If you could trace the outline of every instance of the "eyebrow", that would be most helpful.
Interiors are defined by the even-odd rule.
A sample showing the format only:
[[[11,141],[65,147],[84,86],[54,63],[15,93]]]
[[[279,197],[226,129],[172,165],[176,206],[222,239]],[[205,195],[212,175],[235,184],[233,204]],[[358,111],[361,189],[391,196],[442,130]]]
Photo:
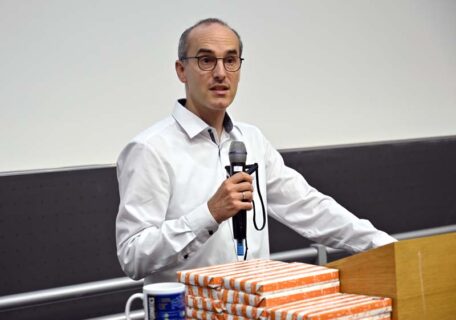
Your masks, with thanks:
[[[208,54],[214,54],[214,51],[209,49],[203,48],[202,48],[197,51],[196,56],[200,55],[201,54],[207,53]],[[238,50],[233,49],[226,51],[226,55],[237,54],[238,54]]]

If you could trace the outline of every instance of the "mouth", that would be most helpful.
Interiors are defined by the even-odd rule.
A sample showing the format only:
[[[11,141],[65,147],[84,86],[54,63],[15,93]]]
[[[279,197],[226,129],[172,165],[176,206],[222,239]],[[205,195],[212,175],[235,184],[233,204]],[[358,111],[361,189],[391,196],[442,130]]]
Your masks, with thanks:
[[[226,94],[229,90],[230,89],[229,86],[225,85],[214,85],[209,88],[209,90],[219,95],[221,95]]]

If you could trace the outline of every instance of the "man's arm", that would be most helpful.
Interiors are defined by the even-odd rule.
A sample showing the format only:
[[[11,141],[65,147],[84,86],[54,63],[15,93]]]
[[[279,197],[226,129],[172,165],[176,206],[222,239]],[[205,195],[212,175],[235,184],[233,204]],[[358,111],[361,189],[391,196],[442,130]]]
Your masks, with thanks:
[[[275,218],[307,238],[330,247],[343,249],[349,252],[358,252],[390,243],[396,240],[384,232],[377,229],[367,220],[360,219],[351,213],[332,198],[323,194],[308,184],[302,175],[290,168],[286,167],[280,154],[265,139],[268,200],[268,212]]]
[[[168,209],[172,188],[169,169],[159,154],[146,145],[138,143],[131,143],[124,149],[119,158],[117,166],[117,172],[119,184],[120,203],[116,223],[116,237],[118,258],[122,268],[127,275],[134,279],[140,279],[156,271],[171,265],[174,265],[188,258],[189,254],[201,247],[218,228],[218,224],[210,213],[206,201],[190,212],[169,214]]]

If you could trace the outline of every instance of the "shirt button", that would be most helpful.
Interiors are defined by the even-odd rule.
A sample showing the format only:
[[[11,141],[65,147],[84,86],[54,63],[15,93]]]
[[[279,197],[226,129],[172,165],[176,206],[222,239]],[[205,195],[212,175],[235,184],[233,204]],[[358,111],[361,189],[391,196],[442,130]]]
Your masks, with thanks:
[[[188,259],[189,255],[187,254],[185,254],[184,257],[184,259]]]
[[[213,235],[214,231],[213,233],[213,230],[210,230],[208,231],[209,235]]]

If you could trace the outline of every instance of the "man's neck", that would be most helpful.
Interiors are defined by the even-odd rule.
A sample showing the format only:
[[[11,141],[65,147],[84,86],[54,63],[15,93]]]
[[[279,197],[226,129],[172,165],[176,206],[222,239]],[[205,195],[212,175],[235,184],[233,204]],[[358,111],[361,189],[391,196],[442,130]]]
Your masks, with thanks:
[[[225,112],[221,113],[218,113],[207,118],[202,118],[205,122],[216,130],[219,139],[220,139],[222,134],[223,128],[223,121],[225,116]]]
[[[205,112],[201,110],[198,110],[192,106],[190,106],[186,103],[185,107],[190,111],[196,115],[211,127],[215,128],[216,131],[219,138],[220,138],[223,130],[223,126],[225,115],[225,111],[220,111],[208,110]]]

